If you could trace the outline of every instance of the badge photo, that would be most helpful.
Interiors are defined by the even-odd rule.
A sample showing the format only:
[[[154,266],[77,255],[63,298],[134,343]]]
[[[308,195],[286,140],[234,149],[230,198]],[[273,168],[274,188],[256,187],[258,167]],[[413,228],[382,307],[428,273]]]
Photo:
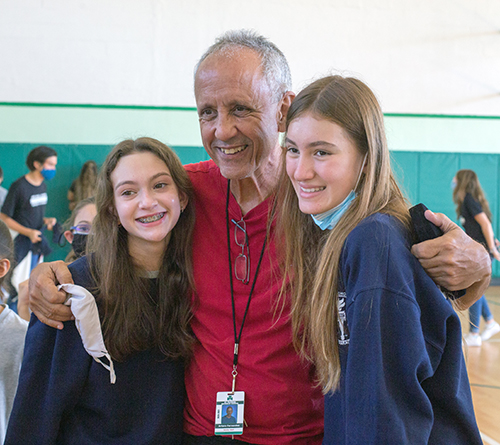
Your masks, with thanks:
[[[234,392],[218,392],[217,396],[215,422],[215,435],[239,435],[243,434],[244,414],[244,391],[236,391]]]

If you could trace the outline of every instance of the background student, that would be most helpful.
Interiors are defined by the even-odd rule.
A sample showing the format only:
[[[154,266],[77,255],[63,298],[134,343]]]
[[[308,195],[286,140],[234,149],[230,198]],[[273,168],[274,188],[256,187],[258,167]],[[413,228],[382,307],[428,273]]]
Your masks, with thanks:
[[[18,233],[14,241],[14,249],[16,266],[14,270],[13,283],[16,289],[19,283],[29,278],[30,272],[39,262],[43,261],[43,256],[51,252],[48,242],[41,231],[44,225],[50,231],[56,223],[56,218],[45,217],[45,208],[48,202],[47,187],[45,181],[53,179],[56,173],[57,155],[55,150],[46,146],[39,146],[30,151],[26,159],[26,163],[30,171],[12,183],[1,209],[0,217],[10,229]]]
[[[456,205],[456,212],[467,234],[472,238],[485,246],[493,259],[500,260],[500,254],[497,249],[498,242],[495,238],[491,222],[492,217],[488,202],[483,191],[476,173],[472,170],[464,169],[458,171],[452,181],[453,191],[453,200]],[[469,346],[481,346],[483,340],[487,340],[500,331],[500,326],[494,319],[484,295],[468,309],[470,321],[469,332],[464,338]],[[479,334],[481,316],[485,321],[485,327],[480,336]]]
[[[69,202],[69,209],[73,210],[78,202],[84,199],[94,196],[97,182],[98,168],[96,162],[92,160],[84,162],[79,175],[72,183],[68,191],[67,197]]]

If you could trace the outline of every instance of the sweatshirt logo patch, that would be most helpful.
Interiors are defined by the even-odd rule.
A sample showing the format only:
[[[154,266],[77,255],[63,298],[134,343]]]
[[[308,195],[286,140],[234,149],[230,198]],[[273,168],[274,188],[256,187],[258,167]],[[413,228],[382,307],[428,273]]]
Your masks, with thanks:
[[[346,292],[339,292],[338,295],[338,341],[339,345],[349,345],[349,332],[347,324],[346,312],[345,308],[346,304]]]

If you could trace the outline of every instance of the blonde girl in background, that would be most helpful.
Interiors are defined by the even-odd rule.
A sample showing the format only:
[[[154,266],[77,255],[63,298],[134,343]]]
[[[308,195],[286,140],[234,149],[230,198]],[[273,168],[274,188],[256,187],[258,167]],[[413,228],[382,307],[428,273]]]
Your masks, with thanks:
[[[456,206],[456,213],[464,229],[469,236],[483,245],[490,253],[491,257],[500,260],[500,254],[497,247],[491,222],[492,216],[489,205],[476,173],[472,170],[464,169],[458,171],[452,181],[453,193],[453,200]],[[484,295],[469,308],[469,332],[465,337],[466,343],[470,346],[481,346],[483,340],[487,340],[500,331],[500,326],[494,319]],[[481,316],[485,321],[485,329],[479,334]]]
[[[293,335],[297,348],[316,365],[318,379],[325,393],[325,427],[324,444],[440,443],[481,444],[481,439],[476,424],[462,350],[460,321],[451,304],[446,300],[411,252],[410,220],[406,202],[392,174],[381,108],[371,90],[358,79],[330,76],[316,81],[299,93],[289,109],[282,167],[290,179],[282,187],[278,208],[280,226],[286,237],[285,272],[291,286]]]
[[[96,162],[91,160],[84,162],[79,175],[72,183],[68,192],[67,196],[69,203],[69,209],[73,210],[78,202],[84,199],[94,196],[95,194],[97,182],[98,168]]]

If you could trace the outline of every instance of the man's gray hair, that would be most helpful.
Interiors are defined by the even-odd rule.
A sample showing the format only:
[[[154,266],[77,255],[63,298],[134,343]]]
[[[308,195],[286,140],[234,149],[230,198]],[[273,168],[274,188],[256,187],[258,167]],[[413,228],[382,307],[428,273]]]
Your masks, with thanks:
[[[280,100],[287,91],[291,91],[292,83],[289,65],[283,53],[279,50],[277,46],[264,37],[253,30],[244,30],[231,30],[226,32],[217,38],[214,44],[210,46],[197,63],[195,67],[195,77],[202,62],[211,55],[216,54],[221,54],[231,57],[237,48],[248,48],[254,51],[260,56],[262,63],[263,74],[273,94],[274,100]]]

